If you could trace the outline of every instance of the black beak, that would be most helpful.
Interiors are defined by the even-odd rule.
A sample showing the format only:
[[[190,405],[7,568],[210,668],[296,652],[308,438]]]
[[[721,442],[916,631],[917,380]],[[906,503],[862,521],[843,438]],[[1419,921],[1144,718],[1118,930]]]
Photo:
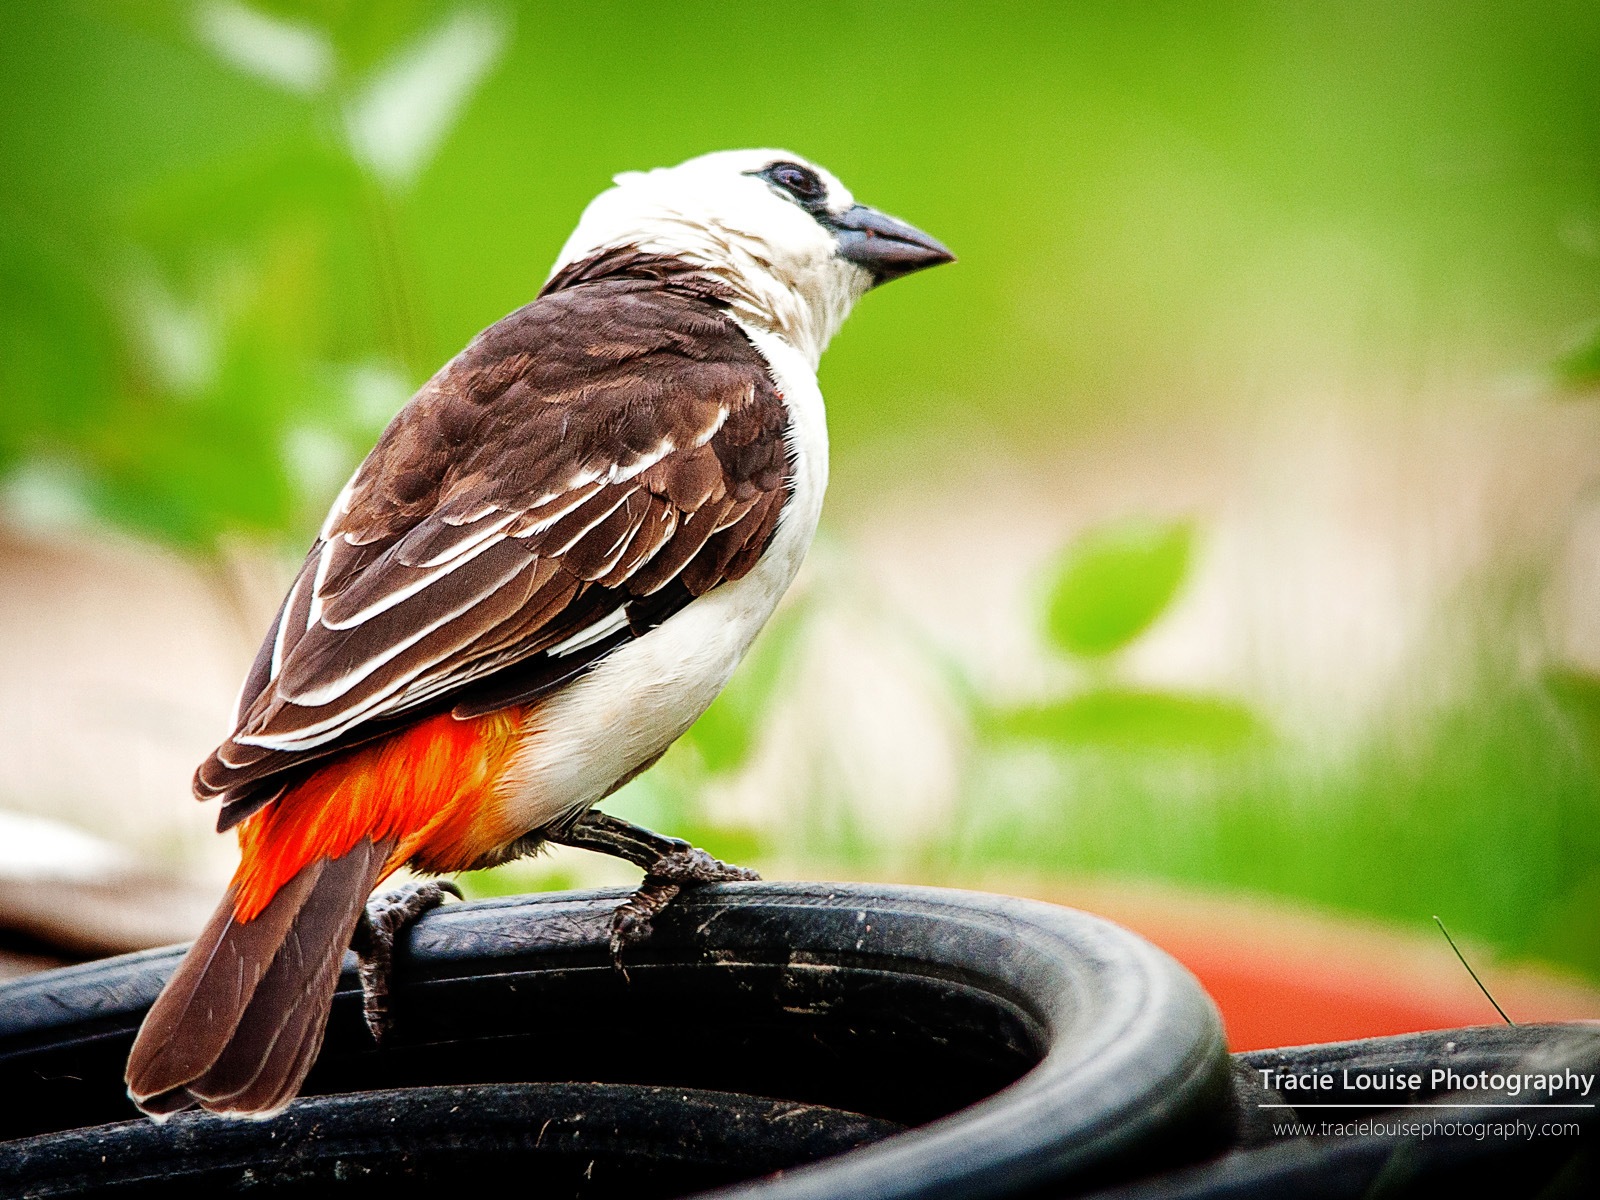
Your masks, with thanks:
[[[872,274],[875,286],[925,268],[955,261],[955,256],[941,243],[912,226],[864,205],[856,205],[828,222],[836,233],[840,256],[864,268]]]

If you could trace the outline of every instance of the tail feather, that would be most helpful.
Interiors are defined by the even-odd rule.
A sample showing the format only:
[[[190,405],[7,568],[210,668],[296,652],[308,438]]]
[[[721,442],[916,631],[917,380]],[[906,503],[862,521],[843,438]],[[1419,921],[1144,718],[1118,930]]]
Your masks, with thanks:
[[[292,1099],[320,1042],[338,979],[340,964],[366,899],[388,855],[366,840],[342,858],[326,862],[317,884],[299,912],[240,1019],[227,1046],[206,1073],[186,1086],[208,1108],[250,1112],[271,1111]],[[305,1069],[294,1073],[303,1058]]]
[[[162,1115],[199,1105],[214,1112],[265,1116],[287,1104],[296,1094],[319,1050],[343,955],[368,895],[384,872],[394,841],[364,839],[340,858],[313,860],[282,886],[256,918],[241,922],[235,916],[232,888],[152,1008],[134,1044],[126,1074],[130,1097],[148,1114]]]
[[[318,859],[291,878],[254,920],[239,923],[234,916],[236,889],[231,887],[147,1014],[131,1052],[126,1075],[136,1102],[180,1087],[206,1071],[221,1054],[298,913],[319,880],[326,861]]]

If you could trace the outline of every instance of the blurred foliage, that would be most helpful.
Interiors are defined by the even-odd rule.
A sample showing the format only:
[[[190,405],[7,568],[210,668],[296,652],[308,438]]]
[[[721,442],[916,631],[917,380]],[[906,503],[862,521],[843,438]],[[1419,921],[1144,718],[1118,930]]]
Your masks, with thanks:
[[[65,79],[33,82],[71,113],[87,106],[103,121],[118,123],[113,97],[84,73],[92,67],[140,73],[133,106],[161,110],[165,130],[127,129],[167,169],[131,164],[104,143],[47,145],[0,208],[0,475],[20,464],[30,507],[48,520],[52,500],[71,517],[87,511],[151,537],[203,552],[231,534],[295,541],[307,535],[342,480],[434,361],[418,326],[415,253],[399,232],[405,196],[433,146],[428,131],[446,132],[461,97],[438,85],[462,17],[390,22],[379,9],[354,5],[326,29],[229,3],[106,6],[122,16],[121,29],[90,5],[6,10],[11,49],[66,53],[76,70]],[[300,110],[306,125],[264,138],[259,119],[216,129],[214,121],[248,98]],[[12,107],[0,148],[48,131],[30,127]],[[209,152],[203,167],[176,151],[184,125]],[[461,85],[469,91],[494,55],[480,52]],[[497,24],[479,19],[478,41],[497,38]],[[130,192],[117,185],[129,170],[143,177]],[[275,96],[234,77],[229,61]],[[180,115],[169,106],[187,94],[194,106]],[[421,59],[430,67],[425,78],[407,65]]]
[[[1578,348],[1563,356],[1556,363],[1557,378],[1568,387],[1585,390],[1600,388],[1600,333],[1597,333]]]
[[[1263,736],[1263,726],[1246,706],[1229,698],[1112,687],[1103,687],[1047,704],[1003,711],[989,720],[988,727],[996,736],[1047,742],[1062,746],[1119,746],[1138,751],[1154,748],[1197,747],[1216,750],[1237,746]]]
[[[950,878],[1012,866],[1031,871],[1147,876],[1200,885],[1283,895],[1384,916],[1422,931],[1434,910],[1444,911],[1510,956],[1562,964],[1600,979],[1600,677],[1567,669],[1530,682],[1506,660],[1514,650],[1497,627],[1485,630],[1472,682],[1438,713],[1382,721],[1351,751],[1327,758],[1302,740],[1276,737],[1248,706],[1228,698],[1134,690],[1103,684],[1049,705],[975,713],[981,739],[968,770],[968,788],[956,826],[928,850],[926,870]],[[1106,531],[1090,531],[1083,543],[1101,544]]]
[[[1336,909],[1377,915],[1424,933],[1435,910],[1510,957],[1542,959],[1600,978],[1600,801],[1595,760],[1573,737],[1540,688],[1520,684],[1499,664],[1484,664],[1487,672],[1468,704],[1457,704],[1420,729],[1411,722],[1391,723],[1353,754],[1329,763],[1307,755],[1303,746],[1268,742],[1242,753],[1209,756],[1140,754],[1121,746],[1084,747],[1040,761],[1036,754],[990,744],[971,767],[972,788],[956,828],[929,853],[929,864],[946,878],[1007,869],[1160,878],[1192,885],[1296,897]]]
[[[477,330],[530,298],[581,207],[616,172],[732,145],[786,145],[829,164],[865,198],[939,233],[963,261],[865,302],[825,361],[839,496],[855,496],[890,438],[906,471],[936,460],[974,422],[1024,445],[1099,421],[1197,403],[1252,402],[1263,380],[1415,371],[1418,351],[1506,370],[1544,362],[1593,314],[1600,273],[1600,95],[1593,86],[1600,10],[1587,0],[1286,6],[1267,0],[1184,0],[1145,6],[1027,3],[987,6],[827,3],[731,10],[723,4],[589,6],[447,0],[42,0],[0,7],[0,462],[37,514],[87,512],[197,550],[232,532],[298,543],[395,405]],[[837,33],[894,30],[892,54],[875,37]]]
[[[1547,672],[1546,685],[1550,694],[1569,719],[1578,738],[1600,762],[1600,677],[1581,671],[1566,669]]]

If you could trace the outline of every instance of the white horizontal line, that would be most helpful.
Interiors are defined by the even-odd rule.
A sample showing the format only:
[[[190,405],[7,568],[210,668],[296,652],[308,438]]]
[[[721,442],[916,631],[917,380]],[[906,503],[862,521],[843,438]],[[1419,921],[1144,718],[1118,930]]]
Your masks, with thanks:
[[[1570,1104],[1550,1103],[1497,1104],[1491,1103],[1428,1103],[1408,1104],[1402,1103],[1382,1104],[1324,1103],[1310,1101],[1300,1104],[1257,1104],[1258,1109],[1290,1109],[1313,1108],[1390,1110],[1405,1110],[1423,1108],[1466,1109],[1488,1108],[1497,1109],[1592,1109],[1597,1106],[1593,1103],[1574,1103]]]

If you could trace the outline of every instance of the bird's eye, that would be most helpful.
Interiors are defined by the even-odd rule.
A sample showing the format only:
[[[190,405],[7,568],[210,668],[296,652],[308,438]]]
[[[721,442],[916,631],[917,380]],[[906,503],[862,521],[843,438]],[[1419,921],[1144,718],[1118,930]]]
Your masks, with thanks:
[[[826,187],[814,171],[795,163],[782,162],[773,165],[766,173],[771,182],[788,192],[800,201],[808,203],[819,201],[826,197]]]

